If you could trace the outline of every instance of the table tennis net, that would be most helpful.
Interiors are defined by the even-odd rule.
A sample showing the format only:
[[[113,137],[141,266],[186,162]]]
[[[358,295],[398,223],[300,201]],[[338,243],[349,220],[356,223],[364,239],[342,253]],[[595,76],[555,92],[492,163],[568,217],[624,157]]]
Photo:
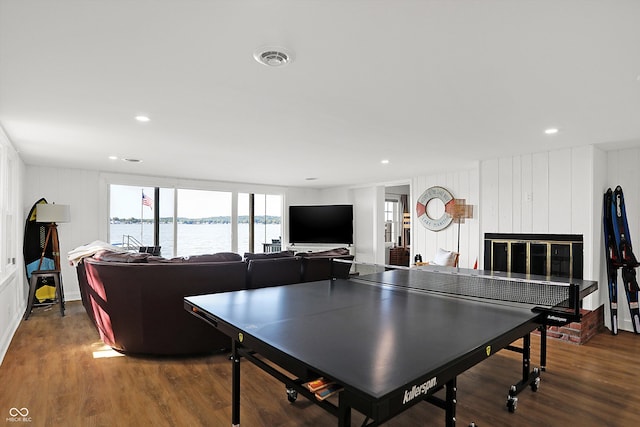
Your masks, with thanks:
[[[494,276],[483,274],[464,274],[454,271],[433,271],[359,263],[353,263],[351,270],[351,278],[363,281],[420,291],[440,293],[450,295],[486,299],[496,301],[519,303],[563,310],[567,309],[574,310],[578,301],[576,297],[577,287],[568,283],[539,280]]]

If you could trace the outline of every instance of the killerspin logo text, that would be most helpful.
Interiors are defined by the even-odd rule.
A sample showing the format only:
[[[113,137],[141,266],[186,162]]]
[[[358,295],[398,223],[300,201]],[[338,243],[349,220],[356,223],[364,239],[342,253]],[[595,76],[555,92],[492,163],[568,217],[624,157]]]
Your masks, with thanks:
[[[406,404],[419,396],[427,394],[432,388],[436,387],[437,383],[437,377],[434,377],[429,380],[423,383],[418,385],[414,385],[410,390],[405,390],[402,405]]]

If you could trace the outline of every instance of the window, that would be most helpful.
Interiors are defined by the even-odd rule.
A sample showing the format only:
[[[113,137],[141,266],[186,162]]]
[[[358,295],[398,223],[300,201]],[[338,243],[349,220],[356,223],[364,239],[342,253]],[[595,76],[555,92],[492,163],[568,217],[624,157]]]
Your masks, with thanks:
[[[109,239],[112,244],[135,250],[141,246],[161,246],[161,256],[168,257],[194,255],[230,251],[241,253],[248,252],[263,252],[266,247],[270,249],[275,247],[274,241],[279,241],[281,235],[282,199],[280,195],[241,193],[237,194],[237,214],[232,211],[234,193],[226,191],[144,187],[112,184],[110,188]],[[249,232],[250,205],[249,201],[252,196],[254,201],[253,242]],[[233,238],[235,225],[237,225],[237,238]],[[154,215],[154,209],[158,209],[158,215]]]
[[[385,208],[384,212],[385,218],[385,243],[393,243],[397,241],[398,235],[398,230],[400,229],[399,204],[398,200],[387,199],[385,202]]]
[[[257,253],[268,252],[277,252],[281,250],[281,240],[282,230],[281,226],[282,210],[282,197],[279,195],[255,194],[241,193],[238,196],[238,253],[251,252]],[[251,242],[250,227],[250,202],[252,196],[253,198],[253,210],[254,214],[253,227],[253,242]]]
[[[232,193],[213,191],[177,189],[177,222],[178,226],[177,237],[177,256],[181,256],[201,254],[208,254],[232,250],[231,243],[231,206]]]
[[[131,249],[136,249],[141,246],[154,246],[154,219],[153,206],[154,188],[118,185],[111,185],[110,192],[110,220],[109,235],[111,244]]]

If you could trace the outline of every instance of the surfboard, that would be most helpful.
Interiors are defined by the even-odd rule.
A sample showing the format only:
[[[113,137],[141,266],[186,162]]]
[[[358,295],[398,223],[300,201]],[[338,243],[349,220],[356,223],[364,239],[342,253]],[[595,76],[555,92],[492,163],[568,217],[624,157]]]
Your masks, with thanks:
[[[45,243],[47,230],[46,224],[36,222],[36,210],[38,205],[47,203],[46,198],[41,198],[34,203],[26,218],[23,247],[23,251],[27,281],[29,282],[32,272],[38,269],[38,267]],[[45,280],[40,280],[37,285],[34,303],[45,303],[55,300],[55,287],[54,283],[49,283]],[[49,242],[45,251],[45,255],[40,270],[51,270],[55,269],[55,265],[53,257],[53,251],[51,242]]]

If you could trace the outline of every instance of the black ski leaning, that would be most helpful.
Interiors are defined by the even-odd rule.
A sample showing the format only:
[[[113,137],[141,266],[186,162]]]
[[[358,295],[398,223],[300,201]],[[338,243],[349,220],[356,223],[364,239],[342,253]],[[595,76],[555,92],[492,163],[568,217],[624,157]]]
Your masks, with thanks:
[[[604,196],[603,207],[603,226],[606,249],[606,257],[612,329],[612,334],[617,334],[618,330],[617,319],[617,285],[618,269],[621,268],[623,281],[633,327],[636,334],[640,334],[640,313],[638,301],[639,286],[637,281],[635,268],[640,265],[633,252],[626,214],[623,191],[621,187],[617,186],[614,191],[608,189]]]
[[[610,310],[611,330],[612,334],[617,335],[618,331],[617,314],[617,282],[618,268],[620,265],[619,261],[618,250],[612,233],[613,229],[612,216],[611,210],[613,193],[610,187],[604,194],[603,205],[603,224],[606,264],[608,280],[608,286],[610,306]]]

